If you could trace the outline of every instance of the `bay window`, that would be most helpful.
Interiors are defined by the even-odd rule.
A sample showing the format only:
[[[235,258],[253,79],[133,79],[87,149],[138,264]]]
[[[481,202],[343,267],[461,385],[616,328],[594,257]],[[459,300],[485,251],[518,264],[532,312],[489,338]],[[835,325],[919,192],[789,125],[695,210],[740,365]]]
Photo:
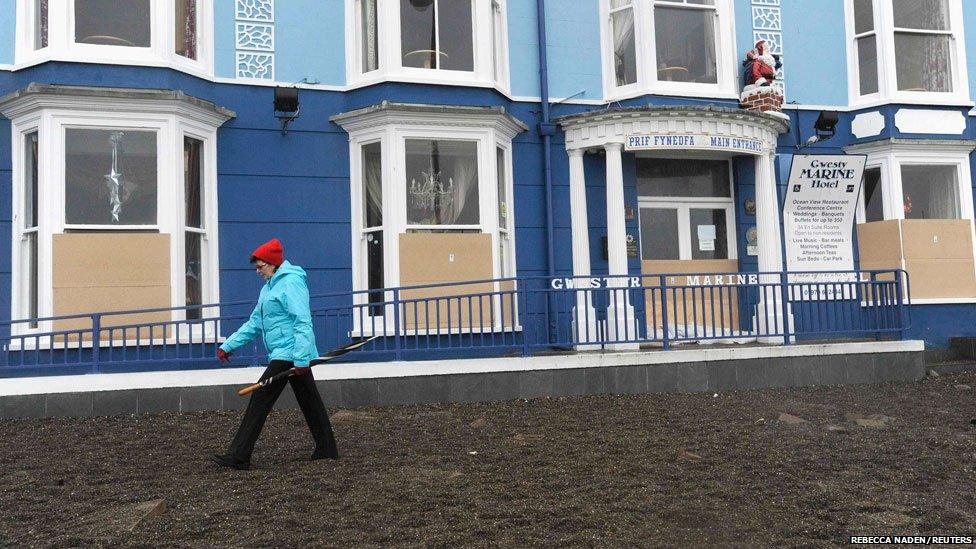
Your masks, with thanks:
[[[383,79],[426,82],[463,83],[483,83],[507,87],[507,28],[505,14],[505,0],[347,0],[346,27],[355,31],[347,34],[348,81],[369,83]]]
[[[0,112],[11,119],[14,138],[14,222],[12,319],[69,315],[102,311],[192,306],[218,301],[216,229],[216,128],[234,114],[173,92],[140,90],[126,98],[127,91],[32,84],[0,105]],[[61,320],[15,324],[14,330],[66,329]],[[164,320],[200,319],[200,308],[174,312]],[[119,110],[97,111],[98,98],[111,95]]]
[[[48,0],[17,0],[18,34],[16,59],[18,63],[42,62],[50,59],[91,62],[138,64],[170,64],[180,69],[210,73],[212,64],[212,35],[201,30],[212,28],[212,3],[196,0],[127,0],[122,8],[116,0],[72,0],[64,2]]]
[[[607,23],[603,26],[604,41],[606,94],[611,97],[623,97],[656,92],[683,95],[700,95],[704,93],[720,96],[736,94],[734,69],[736,53],[732,47],[732,3],[728,0],[605,0],[600,3]]]
[[[932,103],[968,100],[965,52],[962,37],[962,0],[847,0],[851,103],[860,103],[880,99],[891,99]]]
[[[918,141],[907,143],[884,141],[847,147],[848,152],[868,155],[857,212],[860,269],[903,269],[910,275],[912,303],[976,302],[976,226],[974,222],[972,185],[969,157],[974,147],[966,141],[929,143]]]
[[[368,315],[389,329],[392,319],[389,302],[392,298],[385,288],[501,278],[515,274],[514,234],[512,210],[511,141],[516,134],[528,128],[499,108],[460,108],[419,105],[387,104],[335,116],[331,119],[350,133],[352,216],[353,286]],[[419,323],[424,311],[403,312]],[[422,297],[437,297],[428,291]]]

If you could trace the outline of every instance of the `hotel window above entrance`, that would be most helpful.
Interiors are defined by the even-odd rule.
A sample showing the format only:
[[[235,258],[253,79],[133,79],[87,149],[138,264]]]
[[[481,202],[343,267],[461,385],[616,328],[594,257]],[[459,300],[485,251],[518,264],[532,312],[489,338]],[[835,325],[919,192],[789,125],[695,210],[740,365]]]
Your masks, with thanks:
[[[691,260],[736,260],[734,233],[733,204],[729,161],[685,158],[650,158],[638,157],[636,161],[641,247],[641,257],[648,269],[668,270],[659,261]],[[728,266],[736,268],[734,261]]]

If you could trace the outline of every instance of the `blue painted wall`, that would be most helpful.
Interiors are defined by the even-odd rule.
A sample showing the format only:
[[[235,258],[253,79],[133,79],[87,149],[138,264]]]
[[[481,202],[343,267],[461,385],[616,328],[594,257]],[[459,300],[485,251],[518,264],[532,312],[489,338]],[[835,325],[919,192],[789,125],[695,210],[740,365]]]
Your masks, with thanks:
[[[16,27],[15,23],[16,19],[15,15],[16,13],[15,0],[0,0],[0,64],[10,64],[14,62],[15,52],[15,37]]]
[[[538,51],[538,35],[536,21],[536,0],[511,0],[507,6],[507,16],[509,40],[510,86],[512,95],[536,97],[540,97]]]
[[[235,36],[235,0],[214,0],[214,65],[215,75],[219,77],[232,78],[236,77]]]
[[[786,73],[787,101],[818,105],[844,105],[848,104],[846,34],[843,0],[788,0],[781,3],[783,15],[784,61]]]
[[[547,33],[550,95],[554,98],[562,98],[575,95],[582,91],[577,97],[583,99],[602,99],[602,69],[600,33],[599,0],[548,0],[546,4]],[[525,3],[535,5],[535,0],[517,0],[512,3]],[[537,91],[529,95],[539,96]]]
[[[304,78],[325,84],[340,85],[345,84],[344,0],[288,0],[275,3],[276,69],[276,80],[286,83],[298,82]]]

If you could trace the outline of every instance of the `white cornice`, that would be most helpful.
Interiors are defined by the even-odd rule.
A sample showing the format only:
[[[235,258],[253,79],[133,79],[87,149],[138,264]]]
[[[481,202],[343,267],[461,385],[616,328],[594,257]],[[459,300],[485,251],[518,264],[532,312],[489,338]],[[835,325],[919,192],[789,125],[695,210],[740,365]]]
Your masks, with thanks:
[[[599,148],[611,143],[623,143],[628,135],[638,133],[681,133],[759,139],[763,141],[765,151],[775,150],[778,135],[789,130],[789,122],[784,118],[745,110],[715,107],[661,106],[645,106],[608,110],[599,110],[561,117],[554,120],[566,131],[566,150]]]
[[[31,83],[27,87],[0,98],[0,114],[12,120],[18,120],[44,109],[61,109],[79,112],[138,112],[158,114],[173,114],[215,128],[236,116],[234,112],[204,100],[186,94],[178,90],[168,90],[69,86]]]
[[[890,152],[912,152],[955,153],[968,154],[976,150],[976,140],[915,139],[885,139],[864,143],[851,145],[844,148],[844,152],[866,154]]]
[[[492,128],[501,133],[509,139],[520,133],[529,129],[527,125],[510,114],[502,107],[444,106],[437,105],[394,103],[384,101],[380,104],[332,116],[328,119],[335,123],[352,135],[364,132],[372,129],[391,126],[404,127],[432,126],[458,128]]]

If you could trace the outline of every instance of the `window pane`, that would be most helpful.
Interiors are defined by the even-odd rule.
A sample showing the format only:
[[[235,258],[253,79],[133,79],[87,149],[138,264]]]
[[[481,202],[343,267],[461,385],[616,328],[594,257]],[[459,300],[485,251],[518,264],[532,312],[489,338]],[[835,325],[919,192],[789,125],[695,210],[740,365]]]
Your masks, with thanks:
[[[24,194],[24,228],[38,227],[38,155],[39,149],[37,132],[33,132],[25,136],[25,171]]]
[[[35,15],[34,38],[34,49],[40,49],[48,46],[48,8],[49,0],[34,0]]]
[[[873,12],[873,0],[854,0],[853,3],[854,18],[855,34],[860,34],[874,29]]]
[[[150,0],[75,0],[75,42],[82,43],[137,47],[149,47],[151,43],[151,31]]]
[[[883,189],[881,181],[881,172],[880,168],[871,168],[864,171],[864,196],[865,222],[884,221],[883,202]]]
[[[505,170],[505,159],[504,150],[500,148],[496,148],[496,165],[498,205],[498,224],[501,229],[507,229],[508,209],[508,202],[506,190],[507,188],[507,178]]]
[[[655,10],[655,26],[657,57],[657,80],[669,81],[717,83],[715,32],[715,10],[668,8],[657,6]]]
[[[895,27],[925,30],[949,30],[949,12],[946,0],[892,0]]]
[[[641,255],[643,260],[659,260],[680,259],[678,216],[677,209],[640,208],[640,219]]]
[[[472,0],[437,0],[438,14],[438,26],[440,37],[440,68],[450,70],[473,71],[473,65]]]
[[[434,225],[473,225],[479,223],[479,204],[477,143],[472,141],[452,141],[407,139],[406,147],[407,224]]]
[[[155,225],[157,217],[157,135],[152,131],[117,130],[67,129],[65,133],[65,219],[68,224],[116,224]]]
[[[175,53],[184,57],[191,59],[197,59],[197,0],[175,0],[176,23],[175,30]]]
[[[632,0],[611,0],[610,8],[615,9],[620,7],[629,6],[632,2]]]
[[[384,288],[383,239],[383,235],[382,231],[376,231],[366,235],[367,254],[367,289],[372,290],[380,289]],[[377,303],[382,303],[384,300],[384,292],[370,292],[368,296],[368,303],[372,304]],[[372,316],[383,316],[383,308],[380,304],[369,309]]]
[[[203,142],[194,138],[184,137],[184,176],[186,219],[186,227],[203,228],[203,188],[202,184],[203,166]]]
[[[38,285],[38,232],[34,232],[26,234],[27,242],[27,258],[25,258],[27,268],[26,277],[26,283],[28,287],[27,303],[26,314],[27,318],[34,319],[38,317],[39,308]],[[35,328],[39,325],[35,320],[29,323],[29,328]]]
[[[950,37],[943,35],[932,35],[901,33],[894,33],[898,90],[909,91],[952,92]]]
[[[612,14],[612,22],[614,46],[614,65],[616,85],[621,86],[636,82],[636,51],[634,27],[634,16],[632,8]]]
[[[906,219],[956,219],[961,218],[955,166],[943,166],[925,165],[923,166],[903,166],[901,170],[902,176],[903,198],[904,211]]]
[[[406,67],[433,68],[437,67],[436,53],[437,49],[437,42],[435,32],[435,11],[434,0],[400,0],[400,20],[402,65]]]
[[[728,259],[728,237],[726,213],[725,209],[690,209],[690,225],[692,248],[692,259],[698,260],[703,259]]]
[[[872,35],[857,39],[858,55],[859,87],[861,96],[878,92],[878,77],[876,35]]]
[[[186,305],[202,305],[202,263],[201,259],[202,233],[185,232],[185,277]],[[186,319],[199,319],[203,310],[199,308],[186,310]]]
[[[362,63],[362,72],[369,72],[378,68],[378,44],[377,21],[377,0],[361,0],[361,15]]]
[[[381,142],[364,145],[362,149],[363,190],[364,204],[364,227],[380,227],[383,223],[382,212],[382,171]]]
[[[718,160],[668,159],[637,158],[637,188],[638,196],[666,197],[710,197],[731,198],[731,192],[728,161]]]

